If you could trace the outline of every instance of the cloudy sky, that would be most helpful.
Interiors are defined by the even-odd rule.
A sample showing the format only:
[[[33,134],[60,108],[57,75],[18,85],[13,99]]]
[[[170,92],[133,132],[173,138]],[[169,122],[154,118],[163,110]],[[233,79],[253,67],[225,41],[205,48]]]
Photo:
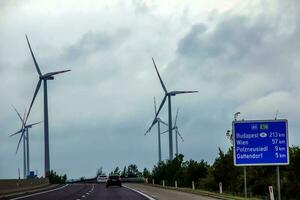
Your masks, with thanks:
[[[3,0],[0,3],[0,101],[0,178],[17,178],[18,167],[22,169],[22,150],[16,156],[15,151],[19,138],[8,136],[20,129],[21,123],[10,105],[14,105],[23,113],[29,106],[38,78],[24,35],[28,35],[37,60],[43,73],[70,68],[71,72],[55,76],[55,80],[48,82],[51,168],[60,173],[66,173],[69,178],[92,177],[101,165],[107,173],[117,166],[122,167],[131,163],[137,164],[141,170],[145,167],[152,168],[157,161],[157,132],[155,127],[148,136],[143,136],[153,118],[153,96],[160,102],[164,95],[150,57],[154,58],[168,90],[198,90],[199,94],[179,95],[172,99],[173,113],[179,108],[178,126],[185,140],[179,143],[179,149],[186,159],[205,160],[212,164],[218,153],[218,146],[225,150],[230,146],[225,134],[230,127],[234,112],[240,111],[243,119],[273,119],[278,109],[278,117],[289,119],[290,145],[300,145],[299,131],[300,73],[300,3],[296,0],[285,1],[267,0],[258,1],[252,0],[208,0],[169,1],[149,0],[69,1]],[[36,170],[42,176],[44,167],[43,132],[43,124],[36,126],[30,130],[31,170]],[[43,88],[41,87],[28,122],[35,122],[43,120]],[[168,135],[162,135],[162,159],[168,159]],[[163,108],[160,117],[167,122],[167,109]]]

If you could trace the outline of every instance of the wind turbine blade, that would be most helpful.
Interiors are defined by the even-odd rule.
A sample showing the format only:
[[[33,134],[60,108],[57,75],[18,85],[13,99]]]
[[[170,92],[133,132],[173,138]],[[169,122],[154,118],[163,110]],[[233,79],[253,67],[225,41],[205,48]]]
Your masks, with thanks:
[[[151,123],[151,128],[155,125],[158,121],[156,118],[152,124]],[[149,128],[145,133],[144,136],[148,134],[149,133],[151,129]],[[150,129],[150,130],[149,131],[149,129]]]
[[[42,123],[44,121],[39,121],[41,122],[33,123],[25,126],[32,126]]]
[[[10,137],[18,134],[22,132],[24,130],[22,129],[10,135]]]
[[[179,94],[192,93],[198,93],[198,91],[171,91],[173,92],[169,92],[175,95]]]
[[[154,96],[154,104],[155,114],[156,116],[156,100]]]
[[[149,131],[149,129],[144,133],[144,137],[145,136],[149,133],[151,129]]]
[[[17,154],[22,138],[24,137],[25,129],[24,130],[23,128],[22,133],[19,140],[16,151]]]
[[[61,71],[57,71],[48,73],[44,75],[43,76],[43,77],[47,77],[55,75],[62,73],[68,72],[72,70],[63,70]]]
[[[167,90],[162,80],[157,68],[155,62],[153,58],[152,59],[153,63],[155,67],[157,74],[159,78],[159,79],[164,91],[165,91],[166,94],[167,92]]]
[[[180,137],[182,141],[184,141],[183,137],[181,135],[178,130],[177,128],[176,132]]]
[[[174,126],[176,126],[178,116],[179,108],[177,108],[177,110],[175,120]]]
[[[42,77],[42,74],[40,70],[34,55],[32,49],[28,38],[26,34],[26,39],[31,53],[32,57],[33,58],[36,69],[40,77],[41,75]]]
[[[166,100],[167,96],[166,94],[163,99],[157,112],[155,117],[156,119],[161,110]]]
[[[169,125],[167,123],[163,121],[159,118],[159,120],[158,121],[163,124],[167,126]]]
[[[166,130],[166,131],[160,133],[163,134],[169,131],[170,130]],[[176,128],[174,127],[171,129],[174,130]]]
[[[23,126],[25,126],[24,122],[20,114],[14,106],[12,105],[13,108],[17,114],[21,121]]]
[[[156,122],[157,121],[157,117],[163,106],[166,100],[167,96],[168,95],[165,95],[161,103],[157,113],[156,112],[155,117],[151,125],[146,132],[145,135],[149,132]]]
[[[275,116],[275,120],[277,120],[277,118],[279,110],[277,110]]]
[[[25,123],[25,125],[27,121],[31,110],[33,104],[38,92],[41,85],[42,79],[39,79],[37,86],[35,90],[34,95],[29,108],[26,118]]]
[[[23,119],[24,125],[25,127],[25,123],[26,111],[26,107],[24,112]]]

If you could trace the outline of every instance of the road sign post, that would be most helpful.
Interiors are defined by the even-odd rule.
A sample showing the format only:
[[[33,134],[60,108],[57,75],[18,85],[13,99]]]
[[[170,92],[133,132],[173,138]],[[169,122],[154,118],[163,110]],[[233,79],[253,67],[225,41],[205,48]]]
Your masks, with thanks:
[[[244,196],[245,194],[245,199],[247,199],[247,178],[245,177],[247,177],[246,173],[247,175],[246,170],[246,166],[244,166],[244,194],[245,192]]]
[[[277,165],[277,171],[276,169],[277,173],[277,186],[278,200],[281,200],[281,195],[280,180],[280,176],[279,165]]]
[[[278,199],[281,200],[280,187],[280,182],[279,165],[289,165],[289,155],[288,132],[288,123],[286,119],[282,120],[250,120],[234,121],[232,122],[234,154],[234,166],[250,166],[273,165],[277,165],[277,179]]]

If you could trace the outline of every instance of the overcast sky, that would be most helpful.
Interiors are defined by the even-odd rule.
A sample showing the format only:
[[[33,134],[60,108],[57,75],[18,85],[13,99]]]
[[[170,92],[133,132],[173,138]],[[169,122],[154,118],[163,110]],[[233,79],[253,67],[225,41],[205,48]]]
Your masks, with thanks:
[[[300,105],[300,39],[300,2],[296,0],[283,1],[267,0],[258,1],[252,0],[208,0],[191,0],[185,1],[175,0],[81,1],[73,1],[1,0],[0,5],[0,145],[0,178],[17,178],[17,168],[22,168],[22,150],[15,154],[18,138],[8,136],[20,129],[21,123],[11,106],[13,104],[23,113],[29,106],[38,78],[25,38],[25,33],[29,37],[34,53],[43,73],[71,68],[71,72],[55,76],[55,80],[48,82],[50,141],[50,168],[60,173],[66,173],[69,178],[92,177],[101,165],[108,174],[116,165],[121,168],[132,163],[136,163],[141,171],[145,167],[151,169],[157,161],[157,131],[156,126],[147,136],[143,136],[154,117],[153,96],[160,103],[164,95],[151,60],[153,56],[168,90],[199,90],[198,94],[180,95],[172,98],[173,116],[179,107],[178,127],[185,141],[179,143],[179,149],[186,159],[205,160],[212,164],[218,153],[218,147],[226,151],[231,145],[225,136],[226,130],[230,129],[234,113],[240,111],[243,119],[273,119],[278,109],[278,118],[287,118],[289,122],[290,145],[300,145]],[[43,123],[30,129],[31,170],[38,170],[39,175],[44,174]],[[41,87],[30,116],[29,123],[43,120],[43,88]],[[162,159],[168,159],[168,136],[162,135]],[[167,122],[166,105],[159,116]]]

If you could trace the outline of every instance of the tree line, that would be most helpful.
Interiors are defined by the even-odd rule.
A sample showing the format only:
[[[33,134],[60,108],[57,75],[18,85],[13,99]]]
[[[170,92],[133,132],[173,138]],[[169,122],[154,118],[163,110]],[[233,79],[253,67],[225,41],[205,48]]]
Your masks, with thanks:
[[[143,173],[138,170],[138,166],[135,164],[131,164],[127,166],[124,166],[123,170],[119,170],[121,169],[118,167],[117,167],[108,174],[110,175],[119,175],[123,178],[130,178],[143,177]],[[105,174],[102,169],[102,167],[100,167],[97,171],[97,175],[105,175]]]
[[[48,177],[49,178],[49,182],[52,184],[62,184],[66,183],[67,179],[67,175],[66,174],[62,175],[57,174],[55,171],[51,170]]]

